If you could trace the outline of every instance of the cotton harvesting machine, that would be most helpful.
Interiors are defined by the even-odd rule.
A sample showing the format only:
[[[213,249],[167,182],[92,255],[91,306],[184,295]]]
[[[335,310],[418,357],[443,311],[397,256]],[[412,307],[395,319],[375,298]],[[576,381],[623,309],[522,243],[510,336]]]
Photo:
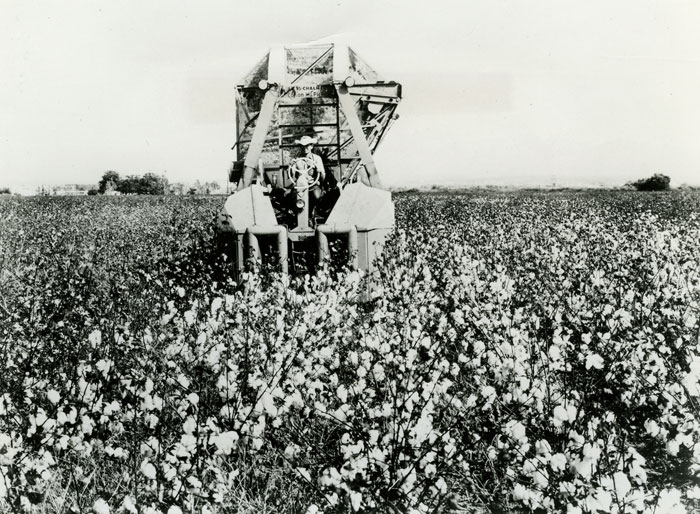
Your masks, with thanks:
[[[394,225],[394,205],[389,191],[383,188],[372,155],[398,115],[395,111],[401,99],[401,85],[392,81],[385,81],[348,46],[336,43],[310,44],[273,47],[236,88],[236,158],[229,171],[229,185],[234,191],[227,199],[218,219],[220,240],[234,260],[236,272],[240,273],[250,262],[275,262],[281,272],[312,270],[326,261],[347,264],[352,268],[370,270]]]

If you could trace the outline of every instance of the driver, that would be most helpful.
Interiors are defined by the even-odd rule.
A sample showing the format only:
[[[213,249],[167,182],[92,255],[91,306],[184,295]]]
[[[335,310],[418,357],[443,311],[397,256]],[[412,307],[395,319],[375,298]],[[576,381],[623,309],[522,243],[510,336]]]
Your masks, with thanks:
[[[300,139],[295,141],[303,150],[303,154],[302,156],[311,160],[320,177],[320,181],[325,180],[325,171],[321,157],[313,152],[314,145],[317,143],[317,139],[305,135]]]
[[[310,159],[313,164],[313,167],[319,175],[319,180],[309,191],[310,194],[309,203],[310,212],[313,213],[322,195],[321,183],[325,180],[325,171],[322,159],[318,154],[313,153],[314,146],[317,142],[316,138],[310,137],[306,135],[295,141],[302,149],[303,155],[301,156]],[[311,180],[312,173],[310,173],[309,180]]]

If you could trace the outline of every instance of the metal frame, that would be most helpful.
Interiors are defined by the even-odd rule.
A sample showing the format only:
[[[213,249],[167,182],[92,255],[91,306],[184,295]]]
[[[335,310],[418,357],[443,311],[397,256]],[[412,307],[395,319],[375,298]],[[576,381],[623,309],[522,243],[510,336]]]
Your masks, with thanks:
[[[250,185],[258,164],[264,146],[271,121],[274,114],[275,106],[279,97],[278,86],[273,85],[266,91],[258,118],[254,133],[249,146],[244,163],[243,176],[239,182],[238,187],[239,191]]]
[[[355,103],[350,97],[348,87],[341,85],[336,85],[336,90],[338,95],[338,99],[360,155],[361,163],[364,165],[365,173],[363,177],[365,183],[371,187],[375,187],[380,189],[384,189],[381,183],[372,155],[371,150],[365,137],[363,129],[355,109]]]

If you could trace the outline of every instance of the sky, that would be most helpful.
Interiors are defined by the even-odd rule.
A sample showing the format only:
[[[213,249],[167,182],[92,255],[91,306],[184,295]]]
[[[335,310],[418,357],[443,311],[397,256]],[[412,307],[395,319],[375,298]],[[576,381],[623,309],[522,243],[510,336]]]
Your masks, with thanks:
[[[0,187],[96,182],[107,169],[123,174],[164,173],[171,182],[226,181],[235,141],[234,88],[272,46],[307,42],[330,36],[341,37],[386,80],[396,80],[404,86],[399,118],[374,156],[383,182],[390,185],[615,186],[656,173],[669,174],[673,185],[700,183],[700,2],[631,0],[497,0],[398,2],[356,0],[232,1],[124,0],[0,1]]]

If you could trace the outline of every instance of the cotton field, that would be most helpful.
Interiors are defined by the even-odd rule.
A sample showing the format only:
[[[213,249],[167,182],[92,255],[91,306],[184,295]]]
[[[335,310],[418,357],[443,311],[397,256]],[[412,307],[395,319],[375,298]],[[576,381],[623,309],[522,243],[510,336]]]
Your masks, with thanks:
[[[0,512],[71,513],[252,513],[443,512],[690,513],[700,509],[700,199],[698,192],[469,192],[459,193],[403,193],[396,195],[397,227],[373,276],[331,267],[310,275],[283,275],[263,269],[233,281],[230,262],[217,252],[213,222],[222,198],[0,198]]]

